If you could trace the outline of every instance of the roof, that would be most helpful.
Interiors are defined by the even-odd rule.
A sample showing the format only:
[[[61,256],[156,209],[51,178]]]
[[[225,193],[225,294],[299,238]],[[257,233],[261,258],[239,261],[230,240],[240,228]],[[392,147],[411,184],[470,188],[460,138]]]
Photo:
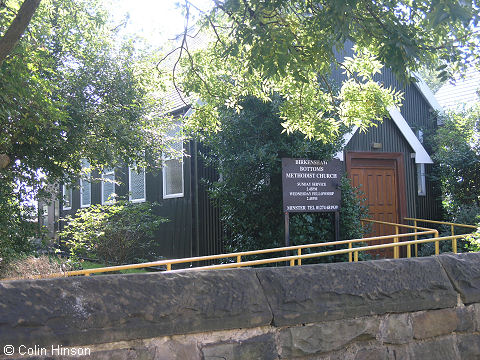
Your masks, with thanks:
[[[174,113],[182,109],[188,108],[195,102],[195,98],[191,96],[187,96],[181,92],[181,88],[177,89],[171,83],[167,85],[167,90],[165,95],[166,113]],[[180,72],[182,67],[178,64],[183,38],[183,34],[181,34],[174,38],[169,45],[171,49],[166,58],[162,61],[161,68],[164,71],[171,74],[174,66],[177,64],[176,73]],[[191,52],[204,48],[208,45],[211,38],[208,34],[196,32],[194,28],[191,29],[189,29],[189,34],[186,39],[185,47]],[[185,56],[185,50],[183,50],[183,56]]]
[[[458,76],[454,79],[454,83],[449,82],[442,86],[437,92],[435,96],[442,107],[452,110],[458,109],[464,105],[469,106],[474,102],[480,100],[478,93],[480,89],[480,71],[474,68],[472,68],[466,71],[464,78]]]

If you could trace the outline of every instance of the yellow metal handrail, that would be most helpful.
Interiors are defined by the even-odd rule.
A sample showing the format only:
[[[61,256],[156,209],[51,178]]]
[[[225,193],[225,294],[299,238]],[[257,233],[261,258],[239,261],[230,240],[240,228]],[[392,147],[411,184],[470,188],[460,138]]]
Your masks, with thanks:
[[[239,264],[226,264],[212,265],[200,267],[186,269],[174,270],[175,272],[182,271],[198,270],[221,269],[250,266],[273,263],[290,261],[291,262],[300,259],[304,259],[349,253],[350,252],[357,252],[394,247],[407,246],[417,243],[425,243],[439,241],[450,240],[453,238],[460,238],[468,236],[468,233],[463,235],[459,235],[425,239],[414,240],[402,242],[385,244],[367,246],[350,249],[345,249],[329,251],[318,253],[314,253],[301,255],[289,256],[274,258],[250,261],[246,261]]]
[[[415,233],[419,230],[426,231],[434,231],[434,237],[438,238],[438,231],[435,229],[420,227],[415,223],[414,226],[410,225],[401,224],[382,221],[369,219],[361,219],[361,222],[368,222],[387,225],[395,227],[395,234],[399,235],[399,228],[403,228],[414,229]],[[399,258],[399,247],[394,247],[394,258]],[[439,253],[439,243],[437,240],[435,243],[435,254],[438,255]],[[411,257],[411,247],[407,245],[407,257]],[[418,256],[418,248],[415,244],[415,256]],[[394,237],[394,242],[398,242],[398,237]],[[418,235],[414,234],[416,240],[418,239]]]
[[[445,225],[449,225],[451,230],[451,235],[454,236],[455,232],[454,228],[455,226],[468,228],[477,229],[477,226],[465,224],[463,224],[448,222],[433,220],[422,219],[414,218],[409,218],[407,217],[403,219],[409,221],[414,221],[414,226],[417,226],[417,223],[420,222],[428,223]],[[452,242],[452,251],[457,254],[457,239],[453,237]],[[418,252],[417,245],[415,245],[416,256],[418,256]],[[417,239],[416,235],[414,239]]]
[[[438,232],[433,229],[429,229],[419,232],[380,236],[365,238],[344,240],[329,242],[291,246],[258,250],[205,256],[166,260],[137,264],[131,264],[91,269],[70,271],[63,273],[52,274],[40,277],[50,277],[69,276],[82,275],[89,276],[89,274],[119,271],[123,270],[144,268],[158,266],[166,266],[167,271],[171,271],[174,264],[198,262],[212,260],[233,258],[237,261],[230,264],[234,267],[239,264],[243,264],[242,257],[247,256],[271,253],[297,250],[297,256],[302,256],[302,249],[341,245],[348,244],[349,254],[349,261],[352,262],[352,252],[357,262],[359,252],[355,253],[353,244],[363,242],[367,243],[373,241],[380,240],[395,239],[394,242],[398,242],[398,238],[413,236],[414,234],[421,235],[428,235],[432,234],[435,236]],[[301,257],[298,257],[297,265],[301,265]],[[294,262],[290,261],[291,266],[295,265]],[[426,229],[419,227],[417,229]],[[397,225],[402,226],[402,224]]]
[[[184,271],[194,269],[198,269],[202,270],[241,267],[285,262],[289,262],[290,266],[301,265],[303,259],[313,258],[334,255],[345,254],[349,254],[349,261],[358,261],[358,256],[359,252],[381,249],[394,248],[394,258],[399,258],[399,250],[401,246],[407,246],[407,257],[411,257],[411,245],[415,245],[424,243],[435,242],[435,255],[439,253],[439,242],[449,240],[455,241],[459,238],[466,238],[468,234],[439,237],[437,229],[433,229],[417,226],[417,221],[435,222],[421,219],[406,218],[404,220],[415,221],[414,226],[367,219],[363,219],[360,221],[389,225],[395,227],[395,234],[357,239],[344,240],[322,243],[309,244],[241,252],[215,255],[158,261],[139,264],[133,264],[91,269],[71,271],[43,276],[38,276],[38,278],[82,275],[88,276],[95,273],[101,273],[132,269],[146,268],[156,266],[166,266],[167,271],[172,271],[173,264],[190,263],[220,259],[233,259],[232,262],[223,264],[203,266],[188,269],[174,270],[173,271]],[[297,255],[275,257],[266,259],[246,261],[242,261],[242,257],[254,255],[292,251],[297,250]],[[302,254],[302,249],[315,248],[319,248],[337,245],[348,245],[349,248],[305,254]],[[353,247],[357,243],[367,243],[378,240],[387,240],[393,238],[393,242],[384,244]],[[414,232],[404,233],[400,233],[399,228],[414,229]],[[412,236],[416,240],[404,241],[399,241],[400,238],[407,238]],[[418,239],[419,236],[425,236],[432,234],[434,238]],[[463,226],[464,224],[447,223],[457,226]],[[470,225],[464,225],[467,227],[477,228]],[[415,254],[418,255],[417,248]]]

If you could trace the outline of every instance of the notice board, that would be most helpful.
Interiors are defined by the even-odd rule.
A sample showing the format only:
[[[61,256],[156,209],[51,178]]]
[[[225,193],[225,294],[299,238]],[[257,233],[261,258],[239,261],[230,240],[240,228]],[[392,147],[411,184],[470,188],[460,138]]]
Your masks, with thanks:
[[[337,159],[333,159],[328,161],[305,159],[282,158],[283,212],[336,212],[340,210],[341,199],[340,182],[343,175],[343,163]]]

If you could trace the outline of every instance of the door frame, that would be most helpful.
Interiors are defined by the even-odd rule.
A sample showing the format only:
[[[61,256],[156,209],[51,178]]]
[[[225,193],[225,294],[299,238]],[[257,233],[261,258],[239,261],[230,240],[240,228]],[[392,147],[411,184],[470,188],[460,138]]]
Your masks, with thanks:
[[[369,160],[381,159],[388,160],[393,160],[395,165],[395,174],[397,178],[397,210],[399,217],[399,223],[403,223],[403,219],[407,216],[407,206],[406,202],[407,196],[405,184],[405,178],[404,155],[403,153],[393,152],[360,152],[348,151],[346,154],[346,171],[349,176],[352,164],[352,160],[358,160],[362,159]]]

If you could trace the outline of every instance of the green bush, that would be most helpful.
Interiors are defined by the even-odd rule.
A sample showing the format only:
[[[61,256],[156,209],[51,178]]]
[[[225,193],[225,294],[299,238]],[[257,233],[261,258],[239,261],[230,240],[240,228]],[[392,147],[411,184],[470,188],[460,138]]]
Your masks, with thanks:
[[[28,206],[21,198],[20,193],[16,191],[13,184],[6,182],[1,184],[0,189],[0,267],[16,257],[31,254],[34,249],[33,240],[38,232],[38,227],[36,221],[36,212],[33,206]]]
[[[157,260],[160,256],[154,234],[167,219],[160,217],[155,213],[156,203],[147,203],[135,204],[124,200],[120,200],[113,204],[105,205],[96,204],[84,209],[78,210],[74,216],[69,216],[64,220],[66,223],[64,229],[60,234],[63,244],[68,248],[72,261],[78,261],[82,258],[96,259],[107,264],[119,265],[129,263],[138,263],[148,261]]]
[[[282,158],[307,158],[323,160],[330,160],[341,144],[341,131],[337,145],[327,144],[311,139],[305,139],[303,135],[297,133],[289,134],[282,132],[281,120],[277,114],[281,100],[277,99],[271,103],[264,103],[254,98],[248,98],[242,104],[243,110],[239,113],[229,110],[223,110],[221,127],[222,131],[212,135],[206,134],[203,139],[209,150],[204,154],[208,165],[213,166],[221,176],[221,180],[208,184],[211,196],[217,200],[220,207],[223,224],[226,228],[225,245],[227,251],[244,251],[284,246],[284,216],[282,208]],[[290,231],[291,245],[333,241],[333,213],[291,213],[290,218]],[[366,209],[362,207],[348,180],[343,178],[342,183],[341,238],[354,238],[362,236],[362,229],[358,220],[366,214]],[[341,260],[346,257],[321,259],[325,261]]]

